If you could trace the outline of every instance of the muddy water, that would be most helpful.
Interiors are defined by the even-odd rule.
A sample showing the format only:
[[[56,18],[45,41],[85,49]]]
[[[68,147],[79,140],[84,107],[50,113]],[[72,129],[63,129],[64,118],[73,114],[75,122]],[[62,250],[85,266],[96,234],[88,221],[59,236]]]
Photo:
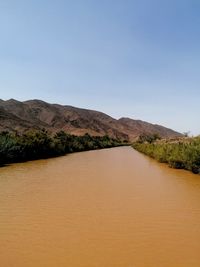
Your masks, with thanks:
[[[200,177],[185,171],[172,170],[164,165],[159,164],[140,154],[129,147],[78,153],[54,159],[36,161],[0,168],[0,266],[5,267],[121,267],[200,267]]]

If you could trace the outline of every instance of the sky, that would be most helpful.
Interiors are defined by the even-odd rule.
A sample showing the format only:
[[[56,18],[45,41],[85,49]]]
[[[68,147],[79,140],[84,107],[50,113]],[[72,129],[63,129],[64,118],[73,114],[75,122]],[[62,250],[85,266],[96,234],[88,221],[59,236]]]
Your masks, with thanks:
[[[12,98],[19,100],[40,99],[52,103],[57,103],[98,110],[107,113],[115,118],[129,117],[163,125],[181,132],[189,132],[194,135],[200,134],[200,125],[197,120],[200,114],[200,0],[194,0],[70,0],[0,0],[0,98],[6,100]]]

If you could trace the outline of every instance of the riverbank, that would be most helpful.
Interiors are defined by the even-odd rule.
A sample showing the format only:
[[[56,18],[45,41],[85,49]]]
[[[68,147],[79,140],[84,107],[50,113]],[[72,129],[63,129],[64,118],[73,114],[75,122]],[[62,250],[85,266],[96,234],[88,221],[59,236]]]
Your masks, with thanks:
[[[151,141],[143,140],[139,140],[133,144],[133,148],[140,152],[153,158],[162,163],[167,163],[170,167],[178,169],[183,169],[191,171],[196,174],[200,174],[200,137],[193,138],[182,138],[171,140],[150,140]]]
[[[123,145],[122,141],[112,138],[106,135],[104,136],[91,136],[88,134],[81,136],[77,136],[65,133],[64,131],[61,131],[52,136],[47,131],[43,130],[44,131],[29,131],[23,134],[4,132],[0,132],[0,166],[11,163],[18,162],[22,162],[32,160],[48,158],[60,156],[70,153],[84,151],[107,148],[119,146]]]

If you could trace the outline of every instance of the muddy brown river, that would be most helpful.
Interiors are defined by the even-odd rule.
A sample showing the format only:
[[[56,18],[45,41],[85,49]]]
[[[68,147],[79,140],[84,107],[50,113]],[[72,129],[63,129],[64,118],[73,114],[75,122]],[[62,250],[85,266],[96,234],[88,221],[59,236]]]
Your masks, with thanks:
[[[77,153],[57,158],[16,164],[6,167],[0,168],[0,267],[6,267],[200,267],[200,176],[181,170],[173,170],[148,158],[128,147],[117,148]]]

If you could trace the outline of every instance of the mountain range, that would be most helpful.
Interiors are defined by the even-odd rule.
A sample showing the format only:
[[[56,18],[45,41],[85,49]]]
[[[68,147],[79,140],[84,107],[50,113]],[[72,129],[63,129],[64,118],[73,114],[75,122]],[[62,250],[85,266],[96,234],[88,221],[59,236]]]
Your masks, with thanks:
[[[148,123],[148,122],[126,118],[115,119],[104,113],[97,111],[79,108],[66,105],[52,104],[39,100],[30,100],[22,102],[13,99],[5,101],[0,99],[0,131],[13,131],[24,132],[30,129],[45,129],[52,133],[62,130],[70,134],[81,135],[88,133],[95,136],[97,135],[101,136],[106,135],[116,138],[132,141],[142,134],[158,134],[163,138],[172,138],[182,136],[181,134],[173,130],[160,125]]]

